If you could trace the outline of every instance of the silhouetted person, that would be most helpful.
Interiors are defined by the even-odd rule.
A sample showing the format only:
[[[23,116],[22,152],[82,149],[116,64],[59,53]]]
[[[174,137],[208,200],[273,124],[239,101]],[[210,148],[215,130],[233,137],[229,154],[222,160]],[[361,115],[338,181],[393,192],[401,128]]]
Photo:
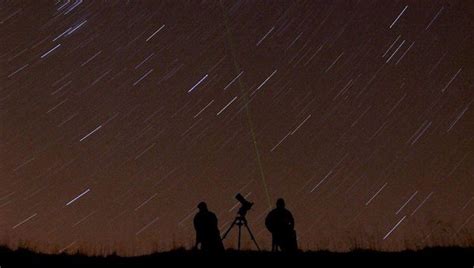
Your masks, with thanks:
[[[197,249],[199,244],[201,250],[207,252],[219,252],[224,250],[223,244],[221,240],[220,233],[218,227],[218,221],[216,215],[208,210],[206,202],[200,202],[198,205],[199,212],[195,215],[194,220],[194,227],[196,231],[196,247]]]
[[[265,222],[267,229],[271,232],[272,236],[272,251],[278,251],[278,249],[285,252],[297,251],[296,234],[294,227],[294,219],[290,211],[285,208],[285,203],[283,199],[279,198],[276,203],[276,208],[271,211],[267,216]]]

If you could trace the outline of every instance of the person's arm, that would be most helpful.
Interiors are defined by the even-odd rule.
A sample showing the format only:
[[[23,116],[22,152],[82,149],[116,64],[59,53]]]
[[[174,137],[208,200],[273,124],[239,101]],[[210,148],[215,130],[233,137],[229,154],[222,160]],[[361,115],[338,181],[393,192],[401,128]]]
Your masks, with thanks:
[[[218,221],[217,217],[213,212],[212,215],[212,222],[213,220],[212,224],[217,228],[218,228]]]
[[[294,219],[291,213],[291,212],[288,211],[289,215],[289,224],[292,230],[293,228],[294,230]]]
[[[265,225],[268,231],[273,232],[273,228],[272,227],[273,221],[272,212],[270,212],[267,216],[265,220]]]
[[[196,236],[195,243],[195,247],[197,250],[199,243],[200,245],[201,240],[199,235],[198,226],[198,222],[197,217],[194,217],[193,223],[195,230]]]

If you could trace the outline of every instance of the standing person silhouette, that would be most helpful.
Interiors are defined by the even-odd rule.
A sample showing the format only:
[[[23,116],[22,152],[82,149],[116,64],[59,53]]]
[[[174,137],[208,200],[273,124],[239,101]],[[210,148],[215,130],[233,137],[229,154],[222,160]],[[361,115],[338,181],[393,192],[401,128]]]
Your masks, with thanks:
[[[205,202],[200,202],[198,205],[199,212],[195,216],[193,221],[196,234],[196,249],[200,244],[200,250],[204,252],[214,253],[224,251],[224,247],[220,237],[220,233],[218,227],[218,221],[216,216],[213,212],[209,211]]]
[[[284,252],[293,252],[297,250],[296,235],[294,228],[294,219],[290,211],[285,208],[285,203],[283,199],[279,198],[276,203],[276,208],[271,211],[267,216],[265,220],[265,225],[272,235],[272,251],[276,251],[280,250]]]

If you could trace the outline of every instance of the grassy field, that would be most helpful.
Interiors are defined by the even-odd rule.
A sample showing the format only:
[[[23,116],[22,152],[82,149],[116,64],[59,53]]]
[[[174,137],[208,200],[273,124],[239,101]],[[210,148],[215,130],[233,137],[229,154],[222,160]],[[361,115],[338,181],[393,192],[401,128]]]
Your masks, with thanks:
[[[267,251],[239,251],[229,250],[218,256],[205,255],[199,252],[180,249],[167,252],[156,253],[149,255],[133,257],[123,257],[115,255],[103,256],[87,256],[79,254],[72,255],[64,254],[54,255],[38,253],[25,249],[12,250],[1,246],[0,251],[0,268],[21,267],[172,267],[185,265],[189,267],[204,267],[208,266],[227,267],[254,267],[259,264],[268,267],[276,266],[281,267],[334,267],[334,265],[345,267],[404,267],[416,265],[423,267],[474,267],[474,248],[448,247],[442,247],[428,248],[416,251],[386,252],[367,250],[359,250],[343,253],[324,251],[310,251],[300,252],[290,255],[272,253]]]

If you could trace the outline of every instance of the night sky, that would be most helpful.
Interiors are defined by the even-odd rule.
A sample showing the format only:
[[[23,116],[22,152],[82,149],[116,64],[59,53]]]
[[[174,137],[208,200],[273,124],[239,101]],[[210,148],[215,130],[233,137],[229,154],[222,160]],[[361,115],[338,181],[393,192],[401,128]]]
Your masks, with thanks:
[[[473,7],[470,1],[91,1],[30,1],[0,1],[0,242],[10,246],[27,245],[41,251],[140,254],[194,244],[193,218],[199,201],[205,201],[217,215],[223,232],[235,216],[239,205],[234,196],[239,192],[255,204],[246,217],[261,247],[270,249],[270,235],[264,227],[264,218],[279,196],[284,198],[295,218],[299,244],[304,249],[348,250],[355,246],[392,250],[437,245],[474,245],[474,162]],[[236,246],[235,234],[225,240],[226,247]],[[244,246],[252,248],[249,238],[244,234]]]

